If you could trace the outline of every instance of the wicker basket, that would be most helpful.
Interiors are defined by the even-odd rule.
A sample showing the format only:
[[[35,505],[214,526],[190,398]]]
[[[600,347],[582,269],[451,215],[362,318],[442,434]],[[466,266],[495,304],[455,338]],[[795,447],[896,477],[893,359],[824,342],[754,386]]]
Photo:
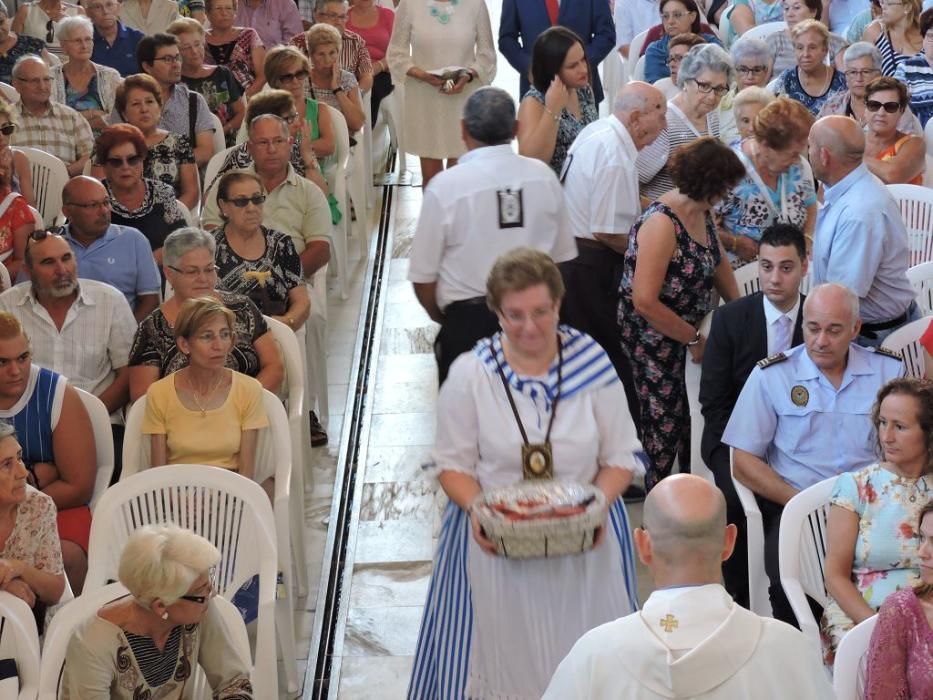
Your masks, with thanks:
[[[604,493],[594,485],[545,481],[527,481],[515,485],[486,491],[474,508],[480,524],[488,538],[495,543],[499,555],[510,559],[551,558],[585,552],[593,547],[596,531],[605,521],[606,502]],[[509,503],[528,498],[546,500],[549,504],[571,506],[585,503],[585,511],[574,515],[526,520],[511,520],[492,508],[490,504]]]

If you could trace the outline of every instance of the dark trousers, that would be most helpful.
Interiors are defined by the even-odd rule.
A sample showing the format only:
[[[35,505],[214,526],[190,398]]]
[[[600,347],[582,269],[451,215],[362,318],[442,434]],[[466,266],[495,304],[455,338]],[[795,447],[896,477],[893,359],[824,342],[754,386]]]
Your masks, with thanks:
[[[623,256],[596,242],[578,240],[578,258],[559,265],[565,288],[565,296],[561,304],[560,321],[588,334],[601,345],[609,357],[624,387],[629,409],[639,435],[641,427],[639,401],[630,364],[621,347],[617,318],[618,314],[619,286],[622,272]]]
[[[499,330],[498,318],[488,308],[484,297],[475,298],[451,303],[445,308],[443,321],[434,345],[435,355],[438,367],[439,386],[445,381],[451,365],[459,355],[472,349],[478,340],[491,336]]]
[[[114,454],[114,468],[110,486],[118,482],[122,471],[122,454],[125,430],[125,426],[119,425],[111,424],[113,438]]]
[[[731,474],[728,446],[720,444],[711,454],[708,466],[713,473],[716,484],[723,493],[726,501],[728,523],[736,525],[737,531],[736,543],[731,557],[722,564],[722,571],[725,588],[737,603],[746,608],[750,609],[750,599],[748,573],[748,553],[747,526],[744,510],[735,489]]]
[[[394,86],[392,83],[390,74],[387,70],[374,76],[373,83],[371,90],[371,112],[372,122],[371,126],[375,127],[379,112],[379,108],[382,100],[394,91]]]

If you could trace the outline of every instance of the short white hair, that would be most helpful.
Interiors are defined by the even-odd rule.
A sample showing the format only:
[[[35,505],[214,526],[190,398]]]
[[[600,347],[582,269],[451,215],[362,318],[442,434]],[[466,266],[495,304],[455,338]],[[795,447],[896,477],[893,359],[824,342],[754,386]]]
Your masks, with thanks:
[[[167,605],[171,605],[187,592],[198,577],[208,573],[220,560],[220,551],[206,539],[190,531],[172,524],[145,526],[134,532],[127,541],[120,558],[118,579],[126,587],[139,603],[147,607],[157,598]]]
[[[92,22],[84,15],[68,16],[59,23],[56,30],[60,41],[65,40],[71,40],[79,29],[85,29],[93,39],[94,28]]]

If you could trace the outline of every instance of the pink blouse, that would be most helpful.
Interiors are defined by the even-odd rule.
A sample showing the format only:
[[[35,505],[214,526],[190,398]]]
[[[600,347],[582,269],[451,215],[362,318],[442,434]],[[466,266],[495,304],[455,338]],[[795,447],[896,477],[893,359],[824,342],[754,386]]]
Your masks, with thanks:
[[[378,6],[379,17],[375,26],[364,28],[354,25],[352,7],[345,28],[360,35],[365,41],[367,49],[373,62],[383,59],[391,36],[394,23],[394,12],[387,8]]]
[[[890,595],[881,606],[878,621],[873,632],[868,654],[865,700],[907,700],[933,697],[933,632],[927,620],[920,602],[912,588],[906,588]]]

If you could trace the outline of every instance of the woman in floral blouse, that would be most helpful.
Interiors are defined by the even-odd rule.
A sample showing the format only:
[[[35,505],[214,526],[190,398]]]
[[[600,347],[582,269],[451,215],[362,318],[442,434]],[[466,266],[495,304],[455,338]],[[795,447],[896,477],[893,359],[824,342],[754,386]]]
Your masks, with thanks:
[[[933,382],[924,379],[903,378],[890,381],[879,392],[872,416],[882,461],[855,472],[840,474],[834,487],[828,525],[828,549],[826,559],[826,587],[832,599],[824,612],[822,627],[826,663],[832,663],[837,644],[849,629],[875,614],[889,594],[919,584],[918,540],[915,530],[920,510],[930,499],[933,489]]]

